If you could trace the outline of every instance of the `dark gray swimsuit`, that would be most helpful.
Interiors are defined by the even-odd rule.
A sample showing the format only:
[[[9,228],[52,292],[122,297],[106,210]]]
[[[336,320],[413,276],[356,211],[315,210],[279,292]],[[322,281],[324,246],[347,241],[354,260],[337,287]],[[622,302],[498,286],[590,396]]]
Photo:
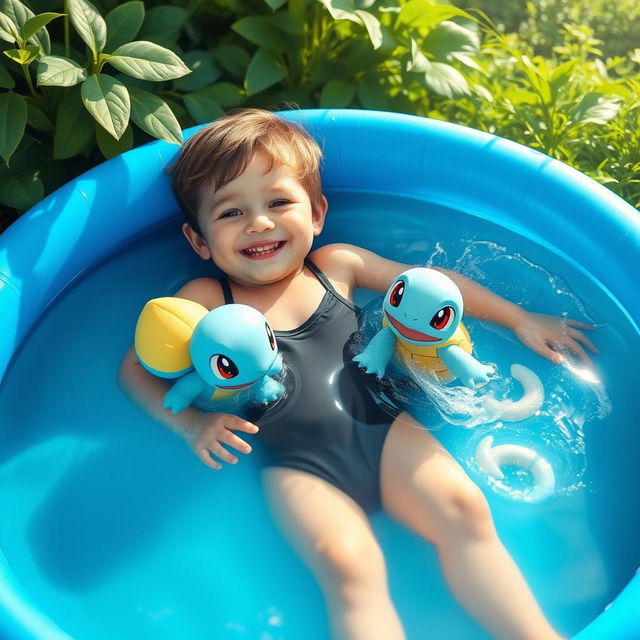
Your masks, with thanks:
[[[287,331],[275,331],[279,348],[285,363],[285,397],[275,405],[266,409],[250,410],[246,418],[260,426],[259,438],[267,457],[267,465],[293,468],[316,475],[333,484],[355,500],[367,512],[380,507],[380,462],[383,445],[391,423],[397,412],[392,409],[383,410],[377,403],[369,385],[372,381],[352,361],[352,338],[358,327],[357,311],[354,305],[336,291],[323,273],[308,258],[304,264],[317,278],[326,290],[318,309],[298,328]],[[233,303],[233,298],[228,281],[223,277],[221,283],[226,303]]]

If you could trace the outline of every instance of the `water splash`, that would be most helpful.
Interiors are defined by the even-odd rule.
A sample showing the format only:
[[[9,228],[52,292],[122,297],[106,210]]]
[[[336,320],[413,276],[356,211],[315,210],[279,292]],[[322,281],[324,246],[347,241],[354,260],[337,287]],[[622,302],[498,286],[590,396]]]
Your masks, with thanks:
[[[516,340],[510,332],[472,320],[464,320],[477,345],[488,342],[488,330],[493,336],[491,342],[499,347],[490,351],[498,375],[483,387],[472,390],[457,384],[445,384],[435,377],[415,367],[390,366],[386,377],[389,382],[388,393],[399,405],[436,409],[444,423],[473,430],[473,435],[467,439],[461,456],[470,468],[481,474],[474,455],[477,443],[489,434],[496,436],[496,443],[511,443],[531,447],[545,457],[553,466],[557,480],[555,495],[567,495],[585,487],[582,479],[586,469],[585,428],[593,422],[604,418],[613,409],[605,385],[599,380],[586,380],[574,370],[537,360],[535,368],[544,381],[545,401],[537,414],[519,423],[503,424],[494,403],[486,405],[484,399],[488,393],[498,400],[514,399],[520,392],[508,373],[518,348],[513,346]],[[525,307],[540,298],[560,317],[579,319],[596,327],[604,325],[591,315],[586,306],[562,278],[522,255],[492,241],[466,239],[457,253],[438,242],[423,262],[425,267],[444,266],[469,277],[510,300]],[[530,501],[531,490],[529,473],[515,468],[506,470],[502,480],[487,480],[495,491],[515,500]],[[365,309],[361,349],[380,327],[381,307],[379,301],[376,307],[373,302]],[[487,352],[478,355],[483,362],[487,361]],[[509,273],[508,280],[497,275]],[[523,355],[530,357],[522,346]]]

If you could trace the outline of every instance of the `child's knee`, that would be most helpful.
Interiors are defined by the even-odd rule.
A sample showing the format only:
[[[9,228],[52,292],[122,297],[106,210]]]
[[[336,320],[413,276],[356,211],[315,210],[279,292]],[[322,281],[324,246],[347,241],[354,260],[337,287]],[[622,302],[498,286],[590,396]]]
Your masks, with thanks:
[[[323,573],[334,585],[357,584],[371,584],[376,581],[386,582],[386,571],[384,557],[380,548],[374,540],[347,535],[327,541],[317,547],[318,556],[323,568]]]
[[[482,537],[493,535],[495,531],[491,514],[487,501],[482,492],[476,485],[470,482],[450,487],[442,497],[442,513],[444,524],[444,535],[456,534],[469,535],[475,537]]]

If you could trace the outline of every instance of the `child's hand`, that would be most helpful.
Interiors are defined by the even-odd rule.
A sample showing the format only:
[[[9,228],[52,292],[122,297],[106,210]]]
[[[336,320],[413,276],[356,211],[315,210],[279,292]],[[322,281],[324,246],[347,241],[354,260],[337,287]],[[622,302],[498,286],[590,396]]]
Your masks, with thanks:
[[[236,464],[238,460],[225,446],[231,447],[242,453],[247,454],[251,452],[251,446],[236,435],[233,431],[240,431],[253,434],[258,432],[259,428],[255,425],[235,415],[220,413],[206,414],[205,421],[197,434],[189,443],[195,454],[208,466],[217,470],[221,469],[222,465],[217,459],[221,460],[230,464]]]
[[[595,327],[570,319],[563,319],[538,313],[525,312],[521,317],[521,321],[512,329],[521,342],[537,353],[557,364],[563,363],[562,351],[569,351],[576,354],[588,365],[592,366],[592,362],[582,345],[584,345],[595,354],[599,353],[598,349],[591,342],[579,329],[592,331]]]

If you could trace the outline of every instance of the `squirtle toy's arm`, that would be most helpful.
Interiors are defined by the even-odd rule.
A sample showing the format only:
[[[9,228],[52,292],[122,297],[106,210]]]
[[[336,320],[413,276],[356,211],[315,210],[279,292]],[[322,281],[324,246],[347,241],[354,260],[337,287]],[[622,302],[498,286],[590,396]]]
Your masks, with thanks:
[[[279,382],[269,376],[279,374],[283,368],[282,356],[279,354],[270,370],[264,376],[261,380],[255,383],[250,390],[250,395],[251,401],[257,404],[268,404],[278,399],[284,391],[284,386]]]
[[[356,363],[368,373],[374,373],[381,379],[384,375],[387,365],[392,358],[394,353],[396,338],[392,330],[387,326],[379,331],[371,340],[364,350],[353,358]]]
[[[180,378],[164,396],[163,407],[170,410],[175,414],[179,413],[187,409],[191,404],[207,387],[205,383],[197,372],[193,371]]]
[[[461,381],[463,385],[471,389],[475,389],[476,385],[486,383],[495,372],[493,367],[480,362],[460,347],[456,345],[450,345],[437,350],[438,355],[454,377],[455,376]]]

